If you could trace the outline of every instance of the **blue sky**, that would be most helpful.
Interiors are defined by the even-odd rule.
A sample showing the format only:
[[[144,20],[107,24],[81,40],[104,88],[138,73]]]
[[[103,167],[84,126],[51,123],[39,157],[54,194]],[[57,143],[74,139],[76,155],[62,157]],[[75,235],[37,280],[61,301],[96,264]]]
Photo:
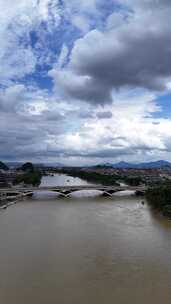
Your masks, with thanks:
[[[156,103],[157,102],[160,107],[161,105],[161,112],[155,114],[159,115],[158,116],[160,119],[160,117],[167,118],[169,119],[171,116],[171,94],[169,93],[168,92],[165,96],[165,94],[161,96],[160,96],[156,99]]]
[[[162,159],[171,160],[170,152],[171,148],[171,109],[170,105],[171,91],[171,67],[170,63],[171,53],[171,32],[170,25],[171,3],[167,0],[144,0],[140,1],[136,0],[25,0],[0,0],[0,101],[0,160],[29,160],[39,162],[60,162],[68,164],[93,164],[103,162],[131,161],[135,162]]]

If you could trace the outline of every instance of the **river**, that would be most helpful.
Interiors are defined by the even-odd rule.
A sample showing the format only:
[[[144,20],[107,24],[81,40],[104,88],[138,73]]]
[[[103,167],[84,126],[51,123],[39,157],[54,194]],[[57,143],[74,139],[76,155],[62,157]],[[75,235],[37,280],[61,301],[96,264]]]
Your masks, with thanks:
[[[147,203],[141,204],[141,198],[130,196],[107,198],[95,196],[91,191],[88,198],[75,193],[71,198],[63,199],[48,193],[44,196],[38,193],[31,199],[20,202],[0,212],[0,304],[104,304],[135,304],[162,304],[171,304],[171,222],[161,216],[150,209]],[[57,182],[71,184],[86,183],[78,179],[60,175],[52,177],[43,177],[42,185],[52,184]]]

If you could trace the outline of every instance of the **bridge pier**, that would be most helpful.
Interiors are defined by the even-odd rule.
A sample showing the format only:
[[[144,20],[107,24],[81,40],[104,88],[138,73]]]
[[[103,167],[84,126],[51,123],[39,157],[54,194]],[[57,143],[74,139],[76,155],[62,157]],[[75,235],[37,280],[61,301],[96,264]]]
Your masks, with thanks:
[[[0,195],[0,204],[6,202],[7,200],[7,193],[5,192],[1,192]]]
[[[28,197],[32,196],[33,195],[33,191],[18,191],[18,189],[17,189],[13,191],[6,190],[8,191],[3,191],[1,192],[0,190],[0,205],[2,205],[1,209],[2,208],[6,208],[11,205],[16,203],[16,202],[27,198]]]
[[[141,190],[136,190],[135,193],[136,196],[144,196],[145,195],[145,191]]]
[[[66,194],[62,192],[57,192],[59,195],[59,197],[67,198],[68,194]]]
[[[112,197],[112,194],[106,191],[105,190],[102,194],[103,197]]]
[[[115,192],[117,192],[127,190],[134,190],[136,195],[141,195],[141,196],[145,194],[146,188],[145,186],[134,187],[124,186],[126,187],[112,186],[106,186],[86,185],[84,186],[64,186],[44,187],[38,188],[34,187],[26,188],[6,188],[0,189],[0,202],[1,206],[3,203],[1,202],[7,202],[13,199],[15,201],[27,197],[32,196],[34,191],[50,191],[59,193],[59,196],[65,198],[69,197],[72,193],[83,190],[97,190],[101,192],[103,196],[110,197],[112,197]]]

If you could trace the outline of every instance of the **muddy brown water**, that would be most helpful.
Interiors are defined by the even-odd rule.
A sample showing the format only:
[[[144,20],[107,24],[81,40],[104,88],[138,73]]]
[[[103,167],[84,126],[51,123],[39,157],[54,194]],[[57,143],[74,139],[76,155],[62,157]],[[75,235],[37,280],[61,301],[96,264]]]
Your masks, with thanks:
[[[66,199],[41,194],[12,206],[6,210],[0,212],[0,304],[71,304],[100,304],[105,303],[130,304],[148,304],[171,303],[171,222],[163,218],[149,208],[147,204],[141,205],[141,198],[129,197],[125,196],[121,197],[116,196],[110,199],[99,197],[83,197],[79,195]]]

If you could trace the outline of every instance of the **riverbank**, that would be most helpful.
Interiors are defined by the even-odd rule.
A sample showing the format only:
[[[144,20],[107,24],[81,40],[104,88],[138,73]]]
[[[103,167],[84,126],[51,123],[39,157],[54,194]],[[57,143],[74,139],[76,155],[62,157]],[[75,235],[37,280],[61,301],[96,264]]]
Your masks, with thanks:
[[[118,185],[117,180],[119,178],[114,175],[106,175],[94,172],[86,172],[82,170],[74,168],[70,168],[68,169],[62,168],[64,169],[57,169],[56,172],[68,175],[69,176],[76,178],[77,177],[81,179],[86,180],[87,182],[104,185]]]
[[[17,204],[18,200],[16,200],[14,201],[3,204],[0,204],[0,210],[2,210],[6,209],[11,206]]]
[[[17,202],[29,197],[32,197],[33,195],[33,191],[28,191],[27,189],[20,191],[20,189],[17,190],[12,188],[6,192],[4,191],[0,192],[0,209],[5,209],[10,206],[16,204]]]
[[[113,173],[111,174],[106,174],[101,172],[93,171],[88,171],[88,169],[78,168],[73,168],[69,167],[71,168],[67,168],[53,169],[52,172],[55,173],[61,173],[66,174],[73,177],[78,177],[87,181],[88,182],[99,184],[107,186],[116,186],[124,183],[125,184],[131,186],[138,186],[142,184],[143,184],[143,182],[141,178],[136,176],[125,176],[118,174]]]
[[[159,211],[165,216],[171,219],[171,185],[161,185],[163,186],[156,187],[152,189],[148,189],[146,192],[146,196],[147,200],[151,206]]]
[[[98,173],[92,172],[91,173],[76,169],[58,169],[60,170],[56,170],[56,172],[68,175],[69,176],[76,178],[77,177],[81,179],[86,180],[87,182],[104,185],[118,185],[117,181],[117,177],[113,175],[106,175]]]

